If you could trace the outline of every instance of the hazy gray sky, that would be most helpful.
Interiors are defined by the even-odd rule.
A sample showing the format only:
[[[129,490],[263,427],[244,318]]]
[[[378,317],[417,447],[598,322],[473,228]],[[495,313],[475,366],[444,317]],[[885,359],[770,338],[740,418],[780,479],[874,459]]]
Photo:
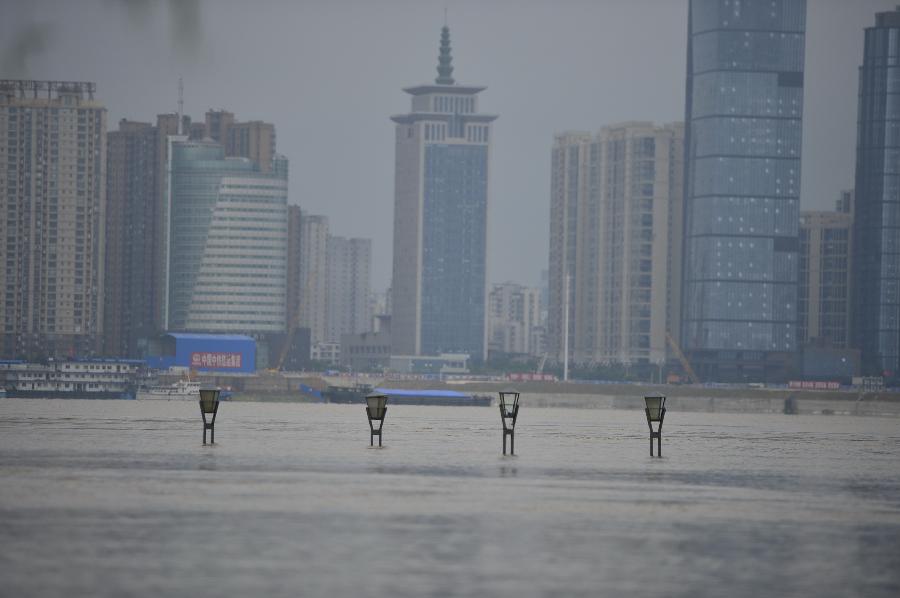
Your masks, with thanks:
[[[394,148],[392,114],[409,111],[409,98],[400,88],[434,80],[440,26],[447,6],[457,82],[488,86],[481,96],[481,110],[501,115],[495,123],[489,218],[489,280],[535,284],[547,261],[551,145],[554,132],[572,129],[595,130],[604,125],[627,120],[683,120],[687,0],[533,1],[529,2],[414,0],[377,1],[69,0],[0,0],[0,76],[94,81],[109,112],[110,131],[121,118],[150,121],[159,113],[177,110],[177,77],[185,80],[185,111],[199,119],[208,108],[226,108],[242,120],[261,119],[276,124],[278,149],[291,160],[290,201],[311,212],[328,215],[333,235],[373,237],[373,284],[377,289],[389,286],[391,264]],[[893,8],[897,0],[808,0],[802,196],[803,209],[831,209],[840,190],[853,187],[858,69],[862,58],[863,28],[874,24],[874,12]]]

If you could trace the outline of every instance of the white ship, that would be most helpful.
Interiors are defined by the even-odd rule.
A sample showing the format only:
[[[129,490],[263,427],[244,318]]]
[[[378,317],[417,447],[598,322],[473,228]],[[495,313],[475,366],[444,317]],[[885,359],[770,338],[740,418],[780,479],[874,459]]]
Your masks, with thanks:
[[[153,386],[139,389],[136,394],[136,400],[199,400],[200,383],[195,381],[185,380],[179,380],[171,385]]]
[[[47,363],[28,363],[18,360],[0,360],[0,388],[5,391],[5,396],[16,398],[65,398],[88,399],[130,399],[141,373],[143,362],[132,360],[98,359],[51,361]]]

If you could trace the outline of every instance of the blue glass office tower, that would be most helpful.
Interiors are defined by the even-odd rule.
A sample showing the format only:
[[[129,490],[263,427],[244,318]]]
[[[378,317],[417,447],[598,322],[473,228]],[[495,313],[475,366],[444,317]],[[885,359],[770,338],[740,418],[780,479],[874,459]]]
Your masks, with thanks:
[[[798,237],[806,0],[772,0],[753,2],[738,0],[691,0],[689,9],[685,149],[685,210],[683,312],[681,345],[701,377],[707,380],[773,380],[787,376],[797,347]]]
[[[895,377],[900,369],[900,9],[891,12],[877,13],[875,26],[866,28],[863,65],[860,70],[856,175],[856,194],[854,226],[852,324],[853,345],[861,350],[864,374]]]
[[[403,89],[413,97],[411,113],[391,117],[396,124],[395,196],[392,304],[392,354],[397,355],[438,355],[442,353],[466,353],[476,360],[485,358],[486,251],[489,157],[492,122],[496,116],[477,113],[477,94],[486,88],[458,85],[452,76],[449,30],[446,26],[442,29],[437,79],[433,83]]]

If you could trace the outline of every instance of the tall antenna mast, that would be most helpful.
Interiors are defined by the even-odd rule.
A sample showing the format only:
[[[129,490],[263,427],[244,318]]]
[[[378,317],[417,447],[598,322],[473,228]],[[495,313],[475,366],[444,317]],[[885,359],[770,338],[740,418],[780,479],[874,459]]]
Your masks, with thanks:
[[[182,128],[183,112],[183,78],[179,77],[178,84],[178,119],[177,126],[178,136],[183,134]]]

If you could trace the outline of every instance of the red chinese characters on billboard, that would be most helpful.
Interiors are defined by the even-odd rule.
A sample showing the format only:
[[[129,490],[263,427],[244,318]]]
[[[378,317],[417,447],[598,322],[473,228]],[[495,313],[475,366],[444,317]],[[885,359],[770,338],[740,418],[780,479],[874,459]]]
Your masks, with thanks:
[[[525,372],[527,373],[507,373],[507,379],[511,381],[556,381],[558,377],[552,374],[534,373]]]
[[[236,353],[199,352],[191,352],[190,367],[195,368],[210,368],[233,369],[240,369],[242,366],[242,354]]]
[[[804,380],[802,381],[789,381],[788,386],[792,389],[830,390],[840,390],[840,382],[834,381],[812,381]]]

